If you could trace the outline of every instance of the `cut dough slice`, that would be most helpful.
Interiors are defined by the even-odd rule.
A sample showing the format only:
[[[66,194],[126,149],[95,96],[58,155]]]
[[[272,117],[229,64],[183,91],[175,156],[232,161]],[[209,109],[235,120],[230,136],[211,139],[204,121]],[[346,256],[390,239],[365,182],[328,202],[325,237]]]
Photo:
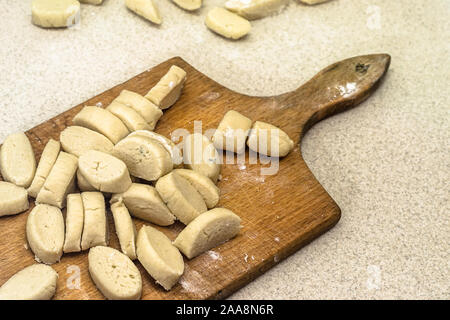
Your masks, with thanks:
[[[28,244],[39,262],[43,262],[47,264],[52,264],[60,261],[63,252],[64,236],[64,221],[62,213],[60,209],[56,207],[44,204],[40,204],[35,206],[28,216],[26,226],[26,233]]]
[[[202,197],[194,187],[184,178],[173,172],[159,179],[156,184],[156,189],[165,203],[166,203],[171,212],[183,223],[187,225],[199,215],[207,210],[207,207]]]
[[[0,166],[1,174],[4,180],[25,188],[29,187],[34,177],[36,169],[36,162],[34,153],[30,142],[28,138],[23,132],[10,134],[5,140],[0,150]]]
[[[81,243],[82,250],[86,250],[92,247],[99,245],[106,246],[108,241],[107,226],[105,204],[104,197],[101,192],[84,192],[81,194],[84,210],[84,224]]]
[[[104,246],[98,246],[90,249],[88,256],[89,272],[93,281],[105,297],[111,300],[135,300],[141,298],[142,288],[142,279],[139,271],[129,257],[115,249]]]
[[[50,139],[47,143],[43,151],[33,180],[30,186],[27,190],[29,195],[34,198],[35,198],[44,184],[46,179],[54,165],[59,154],[61,146],[60,142]]]
[[[15,274],[0,287],[0,300],[49,300],[52,298],[56,291],[58,276],[57,272],[50,266],[43,264],[33,264],[23,269]]]
[[[67,196],[66,228],[65,239],[63,250],[65,253],[70,252],[77,252],[81,251],[81,240],[84,222],[84,209],[82,199],[80,193],[75,193]]]
[[[121,251],[133,260],[137,258],[136,253],[136,238],[137,234],[135,226],[132,220],[128,210],[121,200],[111,204],[111,210],[113,215],[116,232],[120,243]]]
[[[95,150],[107,153],[111,153],[114,146],[112,142],[104,135],[90,129],[79,126],[69,126],[61,132],[60,139],[63,150],[74,155],[78,157],[87,151],[91,150]]]
[[[43,186],[39,192],[36,198],[37,203],[49,204],[62,209],[65,205],[66,195],[72,191],[73,191],[74,187],[76,171],[78,166],[78,159],[72,155],[61,151]]]
[[[81,3],[85,3],[89,4],[98,5],[102,4],[103,0],[80,0]]]
[[[180,96],[186,79],[186,72],[182,69],[176,65],[172,65],[168,72],[159,80],[159,82],[144,96],[163,110],[168,108],[176,102]]]
[[[129,134],[129,132],[127,128],[120,119],[107,110],[100,107],[92,106],[85,106],[73,119],[73,124],[80,126],[96,131],[106,136],[109,140],[115,144]]]
[[[259,19],[278,12],[280,11],[282,7],[288,3],[288,0],[228,0],[225,4],[225,8],[241,16],[246,19],[250,20]]]
[[[177,237],[173,243],[187,257],[191,259],[210,249],[215,247],[228,240],[236,236],[239,233],[241,218],[229,210],[222,208],[215,208],[204,213],[191,222]]]
[[[106,109],[112,113],[120,119],[127,127],[130,132],[138,130],[151,130],[151,128],[144,119],[136,110],[117,101],[113,101]]]
[[[215,7],[209,11],[206,17],[205,22],[206,26],[213,31],[218,34],[224,37],[232,39],[239,39],[246,35],[250,32],[251,28],[250,22],[242,17],[223,8]]]
[[[80,3],[75,0],[61,0],[57,1],[51,0],[33,0],[31,7],[32,15],[32,22],[36,25],[47,28],[69,27],[77,23],[80,19]]]
[[[161,232],[154,228],[149,226],[143,226],[138,233],[137,246],[137,255],[140,262],[151,276],[162,286],[167,290],[170,290],[178,281],[184,271],[184,261],[178,249],[173,245],[168,237]]]
[[[97,189],[91,185],[81,173],[79,169],[77,171],[77,183],[79,190],[83,192],[90,191],[97,191]]]
[[[218,149],[226,150],[240,154],[245,151],[245,143],[250,130],[252,124],[252,120],[246,117],[240,113],[233,110],[230,110],[225,114],[218,127],[214,134],[213,139],[214,146]]]
[[[294,143],[285,132],[277,127],[265,122],[256,121],[253,126],[247,142],[247,144],[251,150],[269,156],[279,157],[283,157],[287,155],[294,147]]]
[[[0,181],[0,217],[7,215],[12,215],[26,211],[29,207],[28,195],[26,190],[22,187],[17,186],[10,182]]]
[[[167,207],[154,187],[145,184],[133,183],[129,189],[125,193],[116,194],[112,197],[110,203],[113,203],[122,200],[126,207],[133,216],[158,225],[165,226],[173,224],[176,219]]]
[[[202,5],[202,0],[173,0],[173,2],[183,9],[187,10],[188,11],[193,11],[199,9]]]
[[[126,3],[127,8],[146,19],[158,25],[162,23],[162,19],[159,12],[158,8],[153,0],[125,0],[125,5]]]
[[[330,1],[332,0],[300,0],[300,2],[310,5],[314,5]]]

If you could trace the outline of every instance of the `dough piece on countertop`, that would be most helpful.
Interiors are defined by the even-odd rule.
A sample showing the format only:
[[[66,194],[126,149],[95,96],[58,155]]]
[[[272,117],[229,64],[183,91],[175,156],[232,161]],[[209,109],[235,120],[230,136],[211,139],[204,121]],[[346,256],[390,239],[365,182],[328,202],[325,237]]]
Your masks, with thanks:
[[[183,223],[187,225],[198,216],[207,210],[207,207],[202,197],[198,192],[186,179],[175,173],[171,172],[165,176],[161,177],[157,182],[155,187],[163,200],[172,213]]]
[[[103,0],[80,0],[81,3],[91,4],[98,5],[102,4]]]
[[[314,5],[319,4],[330,1],[332,0],[300,0],[301,3],[304,3],[310,5]]]
[[[165,234],[150,226],[143,226],[138,233],[137,246],[137,255],[140,262],[151,276],[155,279],[157,283],[164,287],[166,290],[170,290],[178,281],[184,271],[184,262],[182,256],[177,248],[172,243],[170,239]]]
[[[107,299],[114,300],[135,300],[141,298],[142,288],[142,281],[140,273],[136,266],[129,257],[117,250],[106,246],[97,246],[89,250],[88,256],[89,272],[93,281],[97,287]]]
[[[84,222],[84,208],[82,199],[80,193],[68,194],[67,197],[66,226],[65,234],[65,238],[63,250],[65,253],[72,252],[77,252],[81,251],[81,240]]]
[[[95,150],[107,153],[111,153],[114,146],[112,142],[105,136],[97,132],[84,127],[78,126],[69,126],[62,131],[60,135],[60,140],[62,147],[65,152],[70,153],[78,157],[82,155],[85,152],[91,150]]]
[[[252,125],[252,120],[246,117],[240,113],[233,110],[229,110],[224,116],[214,134],[212,139],[215,147],[219,149],[225,150],[237,153],[239,154],[245,151],[245,143],[250,130]]]
[[[289,0],[228,0],[225,4],[225,8],[237,14],[246,19],[250,20],[259,19],[278,12],[282,9],[281,8],[287,4]]]
[[[0,181],[0,217],[7,215],[12,215],[26,211],[29,207],[28,195],[26,190],[22,187],[17,186],[10,182]]]
[[[106,213],[104,195],[100,192],[83,192],[81,194],[84,210],[84,224],[81,243],[82,251],[98,245],[107,246],[108,239]]]
[[[54,206],[44,204],[40,204],[35,206],[28,216],[26,226],[26,233],[28,244],[35,255],[37,261],[49,264],[59,262],[63,253],[64,237],[64,219],[61,210]]]
[[[115,144],[129,134],[129,131],[123,122],[109,111],[100,107],[92,106],[85,106],[73,119],[73,124],[80,126],[96,131],[106,136],[109,140]]]
[[[57,1],[51,0],[33,0],[31,6],[33,24],[47,28],[69,27],[77,23],[80,19],[80,3],[75,0],[61,0]]]
[[[239,232],[241,219],[230,210],[223,208],[215,208],[204,213],[195,219],[185,228],[181,231],[173,243],[185,256],[191,259],[210,249],[215,247],[223,243],[236,236]]]
[[[137,234],[135,226],[132,220],[129,212],[127,208],[124,204],[120,198],[119,201],[112,203],[110,207],[113,215],[114,223],[117,236],[119,240],[121,251],[125,254],[132,260],[137,259],[136,252],[136,238]]]
[[[253,126],[248,139],[247,144],[251,150],[263,154],[267,156],[282,157],[286,156],[294,147],[294,143],[285,132],[277,127],[265,122],[256,121]]]
[[[173,2],[183,9],[187,10],[188,11],[193,11],[199,9],[202,5],[202,0],[173,0]]]
[[[27,136],[23,132],[19,132],[7,136],[2,145],[0,151],[0,168],[1,174],[4,180],[25,188],[29,187],[34,177],[36,170],[36,162],[34,153],[30,142]]]
[[[58,276],[57,272],[50,266],[43,264],[33,264],[23,269],[16,273],[3,284],[0,288],[0,300],[50,300],[56,292]]]
[[[215,7],[209,11],[206,17],[205,22],[206,26],[213,31],[218,34],[222,36],[227,38],[236,40],[241,38],[249,33],[251,29],[251,25],[250,22],[242,17],[223,8]]]
[[[169,70],[149,92],[144,97],[148,99],[163,110],[168,108],[172,106],[179,98],[181,94],[184,84],[186,80],[186,72],[181,68],[175,65],[172,65]]]
[[[129,9],[140,16],[158,25],[162,23],[162,19],[157,6],[156,5],[153,0],[125,0],[125,3],[128,9]]]
[[[119,118],[126,126],[130,132],[138,130],[151,130],[151,128],[144,119],[137,111],[132,108],[117,101],[113,101],[106,109]]]

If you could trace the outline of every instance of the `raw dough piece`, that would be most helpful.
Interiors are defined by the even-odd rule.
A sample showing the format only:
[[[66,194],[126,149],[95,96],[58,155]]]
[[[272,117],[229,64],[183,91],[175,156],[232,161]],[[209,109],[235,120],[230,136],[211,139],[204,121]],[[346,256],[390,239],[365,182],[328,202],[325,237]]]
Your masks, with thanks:
[[[147,226],[143,226],[138,233],[137,246],[137,255],[140,262],[151,276],[155,279],[157,283],[164,287],[166,290],[170,290],[178,281],[184,271],[184,262],[180,253],[167,236],[153,227]]]
[[[81,3],[85,3],[90,4],[98,5],[102,4],[103,0],[80,0]]]
[[[60,136],[60,140],[63,150],[74,155],[78,157],[88,150],[95,150],[107,153],[111,153],[114,146],[112,142],[104,135],[90,129],[79,126],[69,126],[61,132]]]
[[[43,262],[47,264],[52,264],[60,261],[63,252],[64,236],[64,221],[62,213],[60,209],[56,207],[44,204],[40,204],[35,206],[28,216],[26,226],[26,233],[28,244],[39,262]]]
[[[128,128],[124,125],[122,121],[110,112],[100,107],[92,106],[85,106],[73,119],[73,124],[80,126],[99,132],[105,136],[115,144],[129,134]]]
[[[259,19],[275,13],[279,12],[282,7],[288,3],[288,0],[228,0],[225,4],[225,8],[237,14],[246,19],[250,20]]]
[[[72,155],[61,151],[43,186],[36,197],[36,203],[43,203],[53,205],[59,208],[63,208],[65,205],[66,195],[72,191],[74,186],[76,172],[78,165],[78,159]]]
[[[57,272],[50,266],[43,264],[33,264],[23,269],[15,274],[4,283],[0,288],[0,300],[49,300],[52,298],[56,291],[58,276]]]
[[[218,149],[226,150],[240,154],[245,151],[245,143],[250,130],[252,124],[252,120],[246,117],[240,113],[234,110],[230,110],[225,114],[218,127],[214,134],[213,139],[214,146]]]
[[[117,101],[113,101],[106,109],[112,113],[120,119],[127,127],[130,132],[138,130],[151,130],[151,128],[144,119],[136,110]]]
[[[6,215],[12,215],[26,211],[29,207],[28,196],[27,191],[22,187],[17,186],[10,182],[0,181],[0,217]]]
[[[89,272],[93,281],[105,297],[111,300],[135,300],[141,298],[142,288],[142,279],[139,271],[129,257],[115,249],[104,246],[98,246],[90,249],[88,256]]]
[[[154,187],[145,184],[133,183],[129,189],[123,193],[115,194],[111,199],[110,204],[122,200],[126,207],[133,216],[158,225],[165,226],[173,224],[176,218],[167,207]]]
[[[322,3],[330,1],[331,0],[300,0],[300,2],[310,5],[313,5]]]
[[[172,65],[168,72],[162,77],[159,81],[144,97],[148,99],[163,110],[170,107],[177,101],[181,94],[186,78],[186,72],[182,69],[176,65]]]
[[[158,8],[154,2],[153,0],[125,0],[125,5],[126,3],[127,8],[139,15],[152,22],[158,25],[162,23],[162,19],[159,12]]]
[[[173,0],[173,2],[182,8],[189,11],[193,11],[199,9],[202,5],[202,0]]]
[[[97,191],[97,189],[91,185],[81,173],[79,169],[77,171],[76,177],[77,175],[77,183],[79,190],[83,192],[90,191]]]
[[[76,193],[67,195],[67,202],[66,223],[65,240],[63,250],[65,253],[70,252],[77,252],[81,251],[81,240],[84,222],[84,208],[82,199],[80,193]]]
[[[84,224],[81,243],[82,251],[98,245],[102,245],[106,246],[108,241],[107,226],[105,204],[104,197],[101,192],[83,192],[81,195],[84,208]]]
[[[46,179],[55,163],[60,151],[61,147],[60,142],[50,139],[47,143],[43,151],[33,180],[30,186],[27,190],[29,195],[34,198],[35,198],[44,184]]]
[[[80,19],[80,3],[75,0],[61,0],[57,1],[51,0],[33,0],[31,7],[32,15],[32,22],[36,25],[47,28],[69,27],[77,23]]]
[[[4,180],[25,188],[29,187],[34,177],[36,169],[36,165],[35,156],[30,142],[28,138],[23,132],[10,134],[5,140],[0,151],[0,164],[1,174]]]
[[[133,260],[137,258],[136,253],[136,238],[137,234],[135,226],[132,220],[128,210],[121,200],[112,203],[110,207],[113,215],[116,232],[120,244],[121,250],[126,255]]]
[[[179,234],[173,243],[187,257],[191,259],[210,249],[215,247],[225,242],[239,234],[241,218],[229,210],[224,208],[216,208],[206,212],[195,219],[184,229]]]
[[[172,172],[167,175],[160,178],[155,185],[156,189],[167,206],[174,215],[183,223],[187,225],[199,215],[207,210],[207,207],[202,197],[198,192],[186,179],[175,173]]]
[[[247,144],[251,150],[268,156],[283,157],[287,155],[294,147],[294,143],[289,137],[286,133],[277,127],[267,123],[259,121],[256,121],[253,126],[248,139]]]
[[[227,10],[219,7],[215,7],[209,11],[206,17],[205,22],[207,27],[216,33],[224,37],[236,40],[248,34],[251,29],[251,25],[249,21],[243,18],[238,15]]]
[[[78,166],[81,174],[87,181],[91,185],[98,190],[103,192],[118,193],[126,191],[131,185],[131,179],[126,164],[119,159],[109,154],[93,150],[85,152],[79,159]]]

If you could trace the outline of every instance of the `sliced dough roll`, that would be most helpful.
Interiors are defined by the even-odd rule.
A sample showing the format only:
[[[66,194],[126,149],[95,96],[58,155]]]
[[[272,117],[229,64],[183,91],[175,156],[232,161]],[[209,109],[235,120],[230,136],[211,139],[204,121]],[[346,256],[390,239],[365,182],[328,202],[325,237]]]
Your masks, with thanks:
[[[161,232],[154,228],[149,226],[143,226],[138,233],[137,246],[137,255],[140,262],[151,276],[162,286],[167,290],[170,290],[178,281],[184,271],[184,261],[179,251],[172,243],[168,237]]]
[[[23,269],[15,274],[0,287],[0,300],[50,300],[54,295],[56,291],[58,276],[57,272],[50,266],[43,264],[33,264]]]
[[[12,215],[26,211],[29,207],[28,195],[26,190],[22,187],[19,187],[10,182],[0,181],[0,217],[7,215]]]
[[[108,235],[104,195],[100,192],[83,192],[81,195],[84,208],[84,224],[81,242],[81,246],[82,250],[86,250],[92,247],[99,245],[106,246],[108,241]]]
[[[279,157],[284,157],[292,150],[294,146],[294,142],[290,138],[284,131],[277,127],[268,123],[260,121],[256,121],[253,126],[248,139],[247,144],[251,150],[268,156]]]
[[[89,272],[93,281],[105,297],[111,300],[134,300],[141,298],[142,288],[142,279],[139,271],[129,257],[115,249],[104,246],[97,246],[89,250],[88,256]]]
[[[107,110],[100,107],[92,106],[85,106],[73,119],[73,123],[78,126],[86,127],[87,128],[98,132],[106,136],[109,140],[115,144],[129,134],[129,132],[127,128],[120,119]]]
[[[79,169],[78,168],[76,176],[77,178],[77,183],[79,190],[83,192],[90,191],[97,191],[97,189],[90,184],[87,180],[81,173]]]
[[[69,126],[61,132],[60,139],[63,150],[74,155],[78,157],[82,155],[85,152],[91,150],[95,150],[107,153],[111,153],[114,146],[112,142],[105,136],[97,132],[84,127],[78,126]]]
[[[84,222],[84,209],[82,200],[80,192],[73,194],[69,194],[67,197],[66,227],[65,240],[63,250],[65,253],[70,252],[77,252],[81,251],[81,240]]]
[[[132,108],[117,101],[113,101],[106,109],[119,118],[126,126],[130,132],[138,130],[151,130],[151,128],[144,119],[137,111]]]
[[[120,243],[121,251],[133,260],[137,258],[136,253],[136,238],[137,234],[135,226],[132,220],[128,210],[121,200],[111,204],[111,210],[113,215],[116,232]]]
[[[33,209],[28,216],[26,227],[27,240],[30,247],[36,257],[36,260],[41,261],[47,264],[52,264],[59,261],[63,253],[64,235],[64,221],[62,213],[60,209],[56,207],[44,204],[40,204],[33,208]]]
[[[20,132],[9,135],[5,140],[0,150],[0,168],[1,174],[4,180],[25,188],[29,187],[34,177],[36,169],[36,162],[34,153],[30,142],[27,136],[24,133]]]
[[[226,38],[232,39],[236,40],[241,38],[249,33],[251,29],[251,25],[249,21],[242,17],[223,8],[219,7],[214,7],[207,13],[205,21],[206,26],[213,31],[218,34]]]
[[[159,82],[144,96],[149,100],[162,109],[166,109],[172,106],[179,98],[181,94],[184,84],[186,80],[186,72],[181,68],[175,65],[172,65],[168,72],[159,80]]]
[[[126,3],[127,8],[134,12],[140,16],[158,25],[162,23],[162,19],[159,12],[158,8],[153,0],[125,0],[125,5]]]
[[[173,172],[159,179],[156,184],[156,189],[165,203],[166,203],[171,212],[183,223],[187,225],[203,212],[207,211],[207,207],[202,197],[198,192],[186,179],[175,173]]]
[[[69,27],[75,24],[80,18],[80,3],[75,0],[61,0],[57,1],[51,0],[33,0],[31,7],[33,24],[47,28]]]
[[[229,210],[222,208],[215,208],[204,213],[191,222],[177,237],[173,243],[187,257],[191,259],[210,249],[219,245],[236,236],[239,233],[241,218]]]
[[[126,207],[133,216],[158,225],[165,226],[173,224],[176,218],[167,207],[154,187],[145,184],[133,183],[129,189],[123,193],[115,194],[110,201],[112,203],[122,200]]]

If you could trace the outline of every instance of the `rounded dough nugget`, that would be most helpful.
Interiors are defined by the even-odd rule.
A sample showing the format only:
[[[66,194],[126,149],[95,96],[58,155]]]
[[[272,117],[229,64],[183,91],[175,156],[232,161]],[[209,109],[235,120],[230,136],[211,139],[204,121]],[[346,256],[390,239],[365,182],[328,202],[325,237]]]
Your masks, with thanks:
[[[179,251],[172,243],[168,237],[156,229],[149,226],[143,226],[138,233],[137,246],[137,255],[140,262],[151,276],[162,286],[167,290],[170,290],[178,281],[184,271],[184,261]]]
[[[81,194],[77,193],[73,194],[69,194],[67,197],[66,225],[65,241],[64,242],[63,250],[65,253],[70,252],[77,252],[81,251],[81,238],[83,229],[84,221],[84,209]]]
[[[202,0],[174,0],[172,1],[180,7],[188,11],[193,11],[199,9],[202,5]]]
[[[246,117],[240,113],[233,110],[229,110],[224,116],[214,134],[212,139],[213,143],[216,148],[233,152],[240,154],[245,152],[245,143],[250,130],[252,125],[252,120]]]
[[[106,246],[108,241],[108,229],[106,217],[106,213],[104,195],[100,192],[83,192],[81,195],[84,208],[84,224],[81,243],[82,251],[98,245],[102,245]]]
[[[135,226],[132,220],[128,210],[120,199],[118,202],[112,203],[110,207],[113,215],[116,232],[120,244],[121,250],[126,255],[133,260],[137,258],[136,253],[136,238],[137,234]]]
[[[60,261],[63,252],[64,236],[64,221],[62,213],[60,209],[56,207],[44,204],[40,204],[33,208],[33,209],[28,216],[26,227],[26,232],[28,244],[39,262],[43,262],[47,264],[52,264]]]
[[[0,300],[50,300],[55,294],[57,286],[58,274],[52,267],[44,264],[33,264],[23,269],[15,274],[0,287]]]
[[[239,233],[241,218],[229,210],[222,208],[215,208],[204,213],[191,222],[186,228],[181,231],[173,243],[184,255],[190,259],[194,258],[202,253],[223,243],[236,236]]]
[[[112,142],[104,135],[90,129],[79,126],[69,126],[61,132],[60,139],[63,150],[74,155],[78,157],[87,151],[91,150],[95,150],[107,153],[111,153],[114,146]]]
[[[289,137],[286,133],[277,127],[265,122],[256,121],[253,126],[248,139],[247,144],[251,150],[256,152],[261,153],[267,156],[282,157],[286,156],[294,147],[294,143]]]
[[[140,16],[158,25],[162,23],[162,19],[159,12],[158,8],[155,3],[151,0],[125,0],[125,3],[128,9],[129,9]]]
[[[93,281],[97,287],[105,297],[111,300],[135,300],[141,298],[142,288],[142,279],[139,271],[129,257],[115,249],[103,246],[98,246],[90,249],[88,256],[89,272]]]
[[[0,150],[0,168],[1,174],[4,180],[25,188],[29,187],[34,177],[36,169],[36,162],[34,153],[30,142],[28,138],[23,132],[10,134],[5,140]]]
[[[36,25],[47,28],[69,27],[77,23],[80,19],[80,3],[75,0],[61,0],[57,1],[53,0],[33,0],[31,7],[32,13],[32,22]]]
[[[151,128],[144,119],[136,110],[117,101],[113,101],[106,109],[119,118],[127,127],[130,132],[138,130],[151,130]]]
[[[187,225],[198,216],[207,210],[207,207],[202,197],[194,187],[184,178],[173,172],[172,172],[158,180],[155,187],[159,194],[170,210],[181,222]]]
[[[280,12],[280,9],[288,3],[288,0],[228,0],[225,4],[225,8],[237,14],[246,19],[250,20],[259,19],[267,16],[272,14]]]
[[[29,207],[28,195],[26,190],[22,187],[19,187],[11,183],[3,181],[0,181],[0,217],[7,215],[12,215],[26,211]]]
[[[232,39],[236,40],[241,38],[249,33],[251,29],[251,25],[249,21],[243,18],[238,15],[227,10],[219,7],[215,7],[209,11],[206,17],[205,22],[207,27],[216,33],[226,38]]]

